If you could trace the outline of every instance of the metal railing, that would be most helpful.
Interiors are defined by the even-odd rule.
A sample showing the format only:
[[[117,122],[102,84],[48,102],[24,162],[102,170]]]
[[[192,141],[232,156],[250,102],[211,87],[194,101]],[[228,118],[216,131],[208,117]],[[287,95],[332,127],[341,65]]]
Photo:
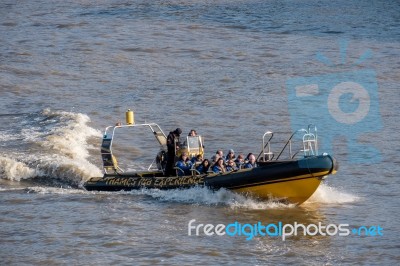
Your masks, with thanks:
[[[259,161],[261,157],[263,161],[272,161],[273,159],[278,160],[287,148],[289,149],[289,159],[293,159],[299,152],[303,152],[305,157],[307,156],[318,155],[318,144],[317,129],[315,125],[310,124],[307,129],[300,129],[292,133],[281,150],[275,158],[274,153],[272,152],[271,147],[271,141],[274,135],[273,131],[268,131],[264,133],[262,140],[262,149],[260,153],[257,158],[257,161]],[[292,141],[297,134],[304,133],[302,139],[303,148],[293,153],[292,146]]]
[[[162,147],[166,147],[167,138],[165,134],[159,126],[158,124],[152,123],[147,123],[143,124],[136,124],[122,125],[110,126],[105,129],[102,143],[101,152],[103,163],[103,167],[105,174],[109,170],[116,172],[124,172],[119,166],[116,158],[113,153],[112,147],[115,133],[116,129],[123,128],[148,127],[152,132],[154,136],[160,145]],[[155,158],[147,169],[149,170],[152,168],[155,161]]]

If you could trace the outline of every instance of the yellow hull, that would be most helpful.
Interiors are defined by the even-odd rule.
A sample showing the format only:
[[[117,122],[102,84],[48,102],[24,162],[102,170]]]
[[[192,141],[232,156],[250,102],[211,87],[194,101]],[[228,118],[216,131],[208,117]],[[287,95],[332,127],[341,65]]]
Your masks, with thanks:
[[[291,203],[300,204],[309,199],[312,195],[317,189],[321,182],[321,179],[314,177],[303,177],[291,178],[285,181],[263,184],[254,184],[254,186],[249,186],[241,188],[233,188],[232,190],[238,193],[249,195],[259,198],[264,199],[272,199],[285,200]]]

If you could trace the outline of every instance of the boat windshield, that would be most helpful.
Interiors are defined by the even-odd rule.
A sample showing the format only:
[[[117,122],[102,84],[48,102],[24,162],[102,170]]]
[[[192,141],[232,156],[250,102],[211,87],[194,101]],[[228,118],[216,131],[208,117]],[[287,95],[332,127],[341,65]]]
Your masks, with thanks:
[[[195,157],[196,156],[200,154],[200,155],[204,156],[204,154],[203,141],[202,136],[198,135],[199,136],[187,136],[185,141],[184,142],[182,147],[178,150],[177,155],[178,156],[179,156],[184,152],[188,153],[189,158]]]
[[[193,156],[198,155],[196,154],[201,154],[203,155],[202,139],[201,136],[188,136],[187,138],[188,150],[190,155]]]

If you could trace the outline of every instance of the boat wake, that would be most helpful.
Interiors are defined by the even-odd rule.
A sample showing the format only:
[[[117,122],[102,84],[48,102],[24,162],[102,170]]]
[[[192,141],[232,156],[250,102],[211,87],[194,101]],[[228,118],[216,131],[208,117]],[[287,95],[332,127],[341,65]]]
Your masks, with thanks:
[[[224,189],[222,189],[215,191],[202,187],[194,187],[194,188],[182,190],[183,189],[168,190],[148,189],[144,189],[137,191],[128,192],[138,195],[147,195],[152,197],[161,201],[206,205],[221,205],[228,206],[233,209],[249,209],[254,210],[273,209],[292,208],[296,207],[296,204],[283,203],[278,201],[270,200],[262,200],[238,194],[234,192]],[[321,184],[320,186],[311,198],[303,204],[307,205],[316,204],[344,204],[354,202],[359,200],[359,197],[353,195],[346,192],[342,192],[335,188],[324,184]]]
[[[52,111],[47,109],[41,112],[28,114],[7,115],[7,120],[13,120],[13,127],[2,130],[0,137],[0,145],[5,148],[0,154],[0,178],[13,181],[38,181],[48,183],[54,182],[72,186],[77,186],[84,180],[92,176],[101,175],[101,170],[94,163],[89,161],[89,154],[90,150],[97,150],[96,146],[101,136],[101,132],[88,126],[90,120],[88,116],[83,114],[70,112],[56,111]],[[89,141],[97,141],[92,146]]]
[[[187,189],[174,189],[170,190],[146,189],[128,191],[110,192],[88,191],[80,189],[33,186],[24,189],[27,193],[50,194],[79,194],[112,195],[143,196],[149,197],[161,202],[181,203],[188,204],[208,206],[226,206],[232,209],[265,210],[266,209],[286,209],[295,208],[296,204],[289,204],[271,200],[267,201],[244,196],[225,189],[214,191],[204,187],[195,187]],[[345,192],[342,192],[335,188],[322,184],[313,196],[301,206],[306,208],[316,204],[344,204],[358,201],[359,197],[353,195]]]
[[[360,197],[357,196],[344,191],[340,191],[340,190],[334,187],[328,186],[327,184],[321,183],[317,190],[304,204],[339,204],[344,204],[349,203],[356,202],[360,200]]]
[[[159,190],[160,189],[144,189],[137,191],[131,191],[131,193],[138,194],[147,195],[160,201],[171,202],[216,206],[217,205],[228,206],[233,209],[257,209],[262,210],[262,209],[285,208],[292,208],[296,206],[293,204],[286,204],[281,202],[260,200],[235,193],[231,191],[222,188],[216,191],[203,187],[195,187],[187,189]]]
[[[295,207],[295,205],[272,201],[263,201],[241,195],[225,189],[214,191],[204,187],[195,187],[187,189],[173,189],[169,190],[149,189],[145,188],[138,190],[113,192],[97,191],[88,191],[81,189],[51,187],[33,186],[22,189],[27,193],[50,194],[83,194],[106,195],[146,196],[160,202],[177,203],[189,204],[207,206],[227,206],[233,209],[242,209],[261,210],[268,209],[291,208]]]

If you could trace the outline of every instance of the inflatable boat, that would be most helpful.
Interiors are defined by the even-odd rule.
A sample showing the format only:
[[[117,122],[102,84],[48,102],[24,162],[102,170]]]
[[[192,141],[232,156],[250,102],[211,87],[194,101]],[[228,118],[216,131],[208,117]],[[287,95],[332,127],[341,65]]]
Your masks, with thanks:
[[[182,175],[177,167],[175,176],[167,176],[165,170],[167,152],[167,137],[158,125],[154,123],[135,124],[130,110],[127,114],[127,124],[107,127],[104,134],[101,147],[101,154],[103,163],[104,175],[100,177],[92,177],[84,183],[84,189],[91,191],[115,191],[140,189],[144,188],[153,189],[181,189],[184,194],[184,189],[196,186],[203,186],[216,190],[223,188],[248,196],[261,199],[269,199],[297,204],[303,203],[315,192],[320,184],[328,175],[337,173],[338,165],[334,157],[328,154],[318,154],[317,128],[311,125],[306,129],[302,129],[293,133],[285,144],[280,152],[276,154],[271,151],[270,145],[274,134],[270,131],[265,132],[262,138],[262,148],[257,158],[255,168],[240,168],[233,171],[221,173],[209,172],[201,174],[193,167],[190,174]],[[138,171],[125,171],[120,168],[113,152],[113,144],[116,131],[122,128],[128,129],[147,128],[149,133],[153,135],[159,144],[159,151],[151,164],[147,169]],[[180,147],[181,152],[185,151],[191,156],[198,154],[204,154],[204,145],[201,136],[186,136],[186,145]],[[303,134],[300,138],[302,142],[301,149],[296,152],[292,151],[293,136]],[[280,159],[285,150],[289,151],[287,159]]]

